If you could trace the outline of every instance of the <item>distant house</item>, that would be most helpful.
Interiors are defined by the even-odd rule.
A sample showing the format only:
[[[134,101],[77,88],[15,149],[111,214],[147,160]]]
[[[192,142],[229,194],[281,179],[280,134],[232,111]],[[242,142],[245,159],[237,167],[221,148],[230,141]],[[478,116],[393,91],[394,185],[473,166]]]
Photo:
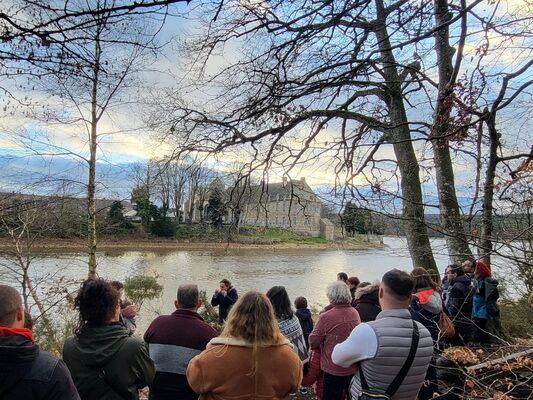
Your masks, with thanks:
[[[331,229],[325,229],[324,226],[332,226],[329,220],[321,218],[322,210],[322,204],[304,178],[297,180],[289,180],[284,178],[282,182],[267,183],[251,186],[241,186],[226,188],[222,191],[225,193],[226,215],[223,221],[227,224],[233,224],[239,227],[251,227],[282,228],[291,230],[295,232],[312,236],[322,236],[333,240],[333,233]],[[203,222],[210,222],[207,213],[207,208],[209,196],[209,191],[202,193],[201,199],[198,195],[191,204],[191,198],[184,202],[182,213],[184,221],[190,221],[194,223]]]
[[[304,178],[297,180],[289,180],[284,178],[282,182],[270,183],[265,183],[240,190],[233,190],[228,205],[228,222],[238,223],[239,227],[264,227],[289,229],[295,232],[315,236],[320,236],[320,226],[322,205],[318,198]]]

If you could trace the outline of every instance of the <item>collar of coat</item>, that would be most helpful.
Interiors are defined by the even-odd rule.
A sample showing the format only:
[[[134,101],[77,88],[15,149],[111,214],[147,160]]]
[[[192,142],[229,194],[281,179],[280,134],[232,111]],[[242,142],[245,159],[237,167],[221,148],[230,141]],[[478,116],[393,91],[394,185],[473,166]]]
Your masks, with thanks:
[[[253,343],[243,340],[245,339],[226,337],[214,337],[208,344],[215,345],[237,346],[244,347],[253,347]],[[287,345],[292,346],[291,342],[287,339],[283,339],[283,341],[279,343],[263,344],[259,347],[267,347]]]

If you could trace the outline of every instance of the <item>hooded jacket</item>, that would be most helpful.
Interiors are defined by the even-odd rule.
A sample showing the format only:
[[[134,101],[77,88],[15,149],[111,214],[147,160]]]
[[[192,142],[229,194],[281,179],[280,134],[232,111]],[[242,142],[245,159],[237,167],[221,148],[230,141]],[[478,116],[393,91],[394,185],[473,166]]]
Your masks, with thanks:
[[[302,309],[297,309],[295,313],[300,323],[303,332],[304,338],[307,348],[309,348],[309,343],[308,339],[309,335],[312,331],[314,326],[311,313],[309,309],[304,308]]]
[[[375,320],[377,316],[381,311],[381,308],[379,304],[379,283],[374,283],[367,286],[357,288],[354,297],[353,303],[355,307],[358,312],[362,322],[367,322]]]
[[[80,398],[73,383],[69,372],[64,363],[49,353],[40,351],[38,346],[34,343],[31,331],[27,329],[16,329],[0,327],[0,400],[79,400]]]
[[[441,312],[443,311],[443,302],[439,293],[430,287],[429,289],[422,289],[415,293],[411,298],[410,311],[413,319],[419,322],[427,328],[431,335],[434,341],[438,341],[439,329],[438,324]]]
[[[450,287],[446,302],[446,308],[454,324],[456,333],[456,338],[463,344],[467,343],[473,333],[473,327],[471,318],[472,312],[472,298],[475,290],[471,285],[471,278],[465,274],[457,277],[450,282]]]
[[[211,340],[206,350],[192,359],[187,369],[187,378],[192,389],[201,395],[198,399],[211,400],[234,399],[259,399],[263,400],[274,399],[284,399],[297,390],[302,380],[303,366],[287,339],[281,343],[262,346],[258,348],[257,357],[258,363],[254,374],[250,374],[254,366],[252,344],[238,338],[223,338],[219,337]]]
[[[68,338],[65,342],[63,350],[63,358],[68,367],[82,400],[138,400],[138,389],[148,386],[153,381],[155,373],[154,363],[149,356],[145,344],[138,338],[129,336],[127,330],[117,322],[109,325],[100,327],[86,327],[79,336]]]
[[[462,275],[458,276],[450,282],[450,289],[448,295],[446,307],[450,314],[453,318],[466,319],[470,318],[472,309],[472,302],[473,290],[471,286],[471,278],[465,274]]]

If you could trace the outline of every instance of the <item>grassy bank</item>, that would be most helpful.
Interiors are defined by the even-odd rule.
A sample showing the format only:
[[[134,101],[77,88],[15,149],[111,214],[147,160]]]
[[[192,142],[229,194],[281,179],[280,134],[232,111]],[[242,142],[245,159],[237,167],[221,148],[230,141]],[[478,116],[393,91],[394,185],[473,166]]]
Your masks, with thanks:
[[[174,237],[166,239],[154,237],[148,237],[144,238],[127,236],[99,236],[98,251],[160,251],[221,249],[375,249],[383,248],[383,244],[376,242],[368,242],[364,236],[352,238],[340,241],[330,241],[322,238],[300,235],[291,231],[282,229],[243,229],[237,234],[230,234],[224,230],[216,230],[209,226],[182,225]],[[48,238],[35,241],[32,245],[32,251],[41,252],[82,252],[87,250],[86,240],[81,238],[63,239]],[[12,250],[13,242],[4,237],[0,242],[0,252],[7,252]]]

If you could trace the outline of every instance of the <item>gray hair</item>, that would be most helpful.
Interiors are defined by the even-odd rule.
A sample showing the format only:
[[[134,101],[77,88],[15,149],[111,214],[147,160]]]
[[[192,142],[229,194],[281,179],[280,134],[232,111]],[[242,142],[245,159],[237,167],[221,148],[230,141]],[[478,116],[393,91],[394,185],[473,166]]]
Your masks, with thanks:
[[[183,284],[178,287],[177,296],[177,300],[181,308],[188,309],[194,308],[197,306],[199,295],[198,286],[195,284]]]
[[[327,297],[331,304],[347,304],[351,303],[352,298],[348,285],[342,281],[337,281],[330,284],[327,288]]]

